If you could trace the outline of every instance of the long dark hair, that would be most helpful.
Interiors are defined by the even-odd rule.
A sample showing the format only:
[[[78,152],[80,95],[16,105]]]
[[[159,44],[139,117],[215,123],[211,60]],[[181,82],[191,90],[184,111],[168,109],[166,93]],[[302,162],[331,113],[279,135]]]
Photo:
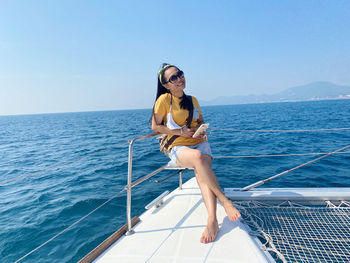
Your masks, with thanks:
[[[179,70],[179,68],[173,65],[167,63],[163,63],[157,75],[157,92],[155,101],[155,103],[162,94],[169,93],[171,92],[162,85],[161,80],[163,81],[164,72],[168,69],[172,67],[174,67]],[[189,110],[193,109],[193,103],[191,97],[183,93],[183,95],[181,98],[180,104],[180,108],[185,109],[191,111]],[[151,121],[154,113],[154,104],[153,107],[151,119]],[[163,70],[161,69],[166,68]]]

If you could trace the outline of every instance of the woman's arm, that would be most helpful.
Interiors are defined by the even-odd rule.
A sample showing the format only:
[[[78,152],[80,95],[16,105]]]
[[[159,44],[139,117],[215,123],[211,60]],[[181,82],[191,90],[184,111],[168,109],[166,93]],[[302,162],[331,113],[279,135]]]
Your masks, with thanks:
[[[200,115],[197,121],[197,129],[201,124],[205,123],[202,115]]]
[[[200,125],[205,123],[202,115],[200,115],[197,121],[197,126],[196,131],[200,126]],[[204,130],[204,132],[197,136],[196,137],[197,139],[201,139],[206,137],[207,134]]]
[[[180,129],[176,129],[172,130],[167,127],[164,125],[162,125],[163,118],[162,116],[157,114],[153,114],[152,119],[152,127],[151,125],[152,130],[163,134],[176,135],[182,136],[185,137],[193,137],[191,136],[195,133],[190,129],[186,128],[188,127],[183,127]]]

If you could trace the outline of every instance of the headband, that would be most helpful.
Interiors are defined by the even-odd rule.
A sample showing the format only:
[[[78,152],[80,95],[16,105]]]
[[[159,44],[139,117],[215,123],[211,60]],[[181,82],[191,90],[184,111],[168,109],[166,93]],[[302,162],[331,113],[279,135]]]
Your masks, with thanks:
[[[165,65],[158,71],[160,83],[163,84],[162,79],[162,78],[164,71],[170,67],[174,67],[174,66],[170,64],[167,64]]]

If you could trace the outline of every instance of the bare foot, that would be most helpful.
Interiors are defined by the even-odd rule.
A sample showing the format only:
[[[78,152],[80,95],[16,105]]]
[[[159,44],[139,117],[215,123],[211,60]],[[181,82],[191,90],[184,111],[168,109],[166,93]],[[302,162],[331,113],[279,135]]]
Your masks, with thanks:
[[[233,221],[238,220],[241,216],[240,212],[233,206],[230,200],[226,200],[228,201],[223,202],[223,205],[227,215],[231,221]]]
[[[214,221],[209,223],[208,222],[207,226],[203,232],[202,237],[201,235],[200,242],[203,243],[207,243],[212,242],[215,240],[219,230],[219,228],[217,220]]]

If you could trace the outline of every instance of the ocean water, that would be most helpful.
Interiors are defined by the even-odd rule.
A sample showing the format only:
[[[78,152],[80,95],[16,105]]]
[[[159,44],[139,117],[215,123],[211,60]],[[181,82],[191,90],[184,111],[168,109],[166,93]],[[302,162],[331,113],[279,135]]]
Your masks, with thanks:
[[[131,111],[116,111],[10,116],[0,116],[0,262],[14,262],[64,229],[103,203],[121,190],[126,185],[127,171],[128,139],[151,133],[148,121],[152,110],[135,110]],[[329,101],[299,102],[202,107],[203,115],[212,128],[223,129],[262,130],[293,130],[339,128],[350,127],[350,99]],[[330,152],[350,144],[350,130],[336,131],[280,133],[266,132],[240,132],[213,130],[208,134],[214,156],[220,156]],[[29,256],[22,262],[75,262],[80,259],[125,223],[126,196],[123,194]],[[241,187],[271,176],[315,158],[319,156],[292,156],[286,157],[214,159],[213,166],[222,187]],[[268,183],[264,187],[350,187],[350,153],[331,156]],[[164,178],[174,172],[164,171],[133,189],[132,206],[132,216],[140,215],[144,210],[144,206],[165,190],[174,190],[178,185],[178,180],[176,176],[160,184],[156,183],[155,179]],[[160,167],[168,161],[159,151],[156,139],[152,138],[136,143],[134,150],[134,180]],[[185,181],[193,176],[193,172],[188,171],[183,174]]]

